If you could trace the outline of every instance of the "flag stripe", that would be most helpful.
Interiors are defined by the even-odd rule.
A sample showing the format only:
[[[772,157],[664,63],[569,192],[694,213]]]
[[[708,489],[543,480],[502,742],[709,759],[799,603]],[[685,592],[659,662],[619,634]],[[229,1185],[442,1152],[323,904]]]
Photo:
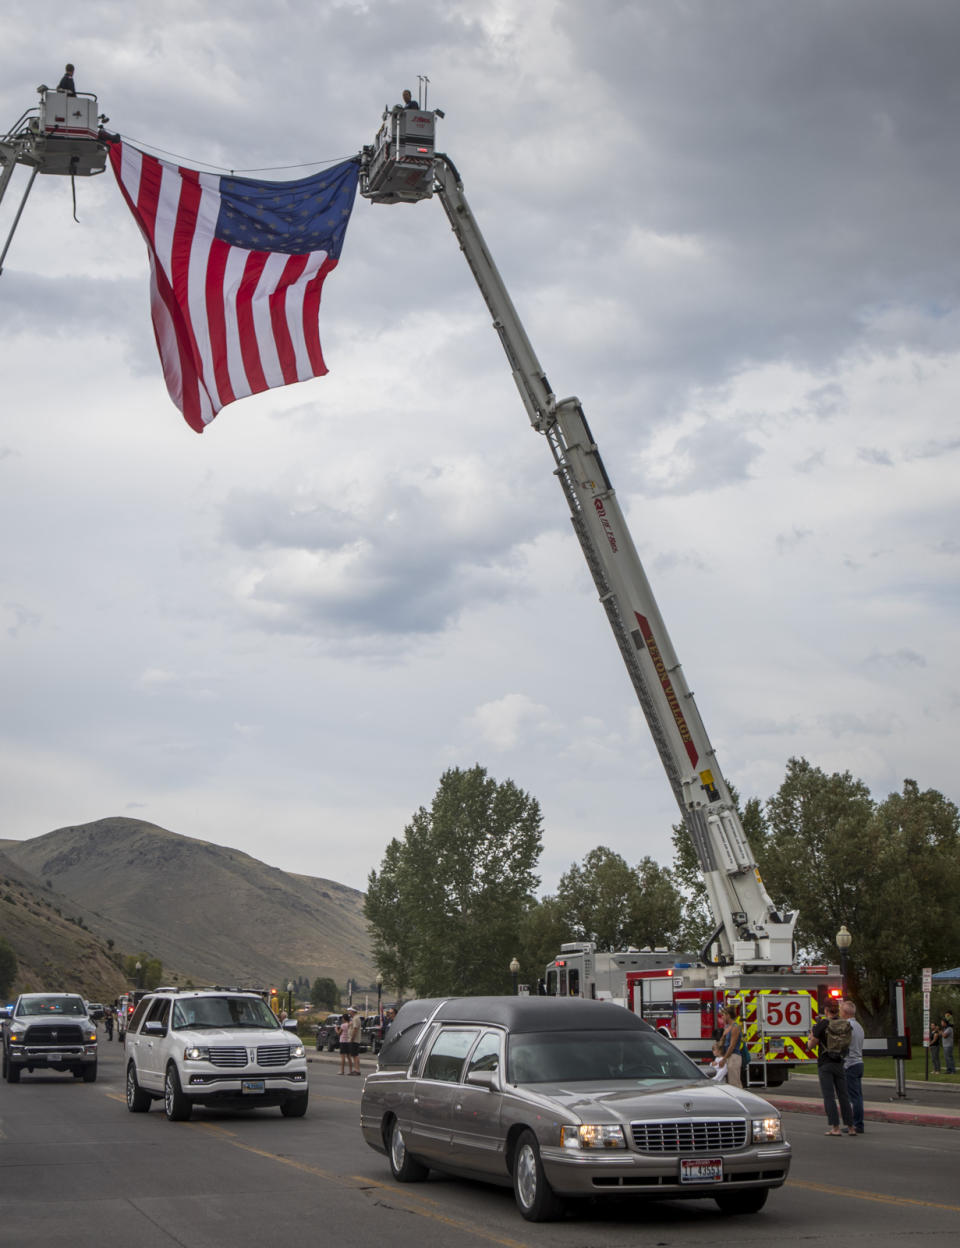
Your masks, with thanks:
[[[168,392],[192,428],[201,432],[223,406],[245,396],[326,373],[319,337],[319,306],[324,279],[336,266],[356,188],[356,160],[293,183],[264,183],[210,174],[168,164],[123,143],[113,143],[109,154],[117,182],[148,247],[151,269],[151,314]],[[297,250],[297,244],[309,243],[310,251]]]

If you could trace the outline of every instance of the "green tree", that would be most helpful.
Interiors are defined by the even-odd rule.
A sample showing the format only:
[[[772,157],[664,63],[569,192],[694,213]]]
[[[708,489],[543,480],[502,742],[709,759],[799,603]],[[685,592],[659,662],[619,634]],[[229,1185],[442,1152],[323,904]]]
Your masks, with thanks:
[[[18,971],[18,961],[13,949],[5,939],[0,938],[0,1002],[4,1001],[10,993]]]
[[[509,780],[499,784],[479,765],[468,770],[452,769],[444,773],[429,810],[421,806],[400,838],[390,841],[379,871],[370,872],[365,907],[376,965],[398,992],[410,985],[421,995],[497,993],[510,991],[509,963],[519,949],[522,920],[539,880],[534,871],[541,849],[541,814],[538,802]]]
[[[157,987],[163,982],[163,965],[161,960],[152,957],[144,951],[138,954],[126,955],[121,959],[121,969],[128,979],[137,987],[152,989]],[[138,973],[137,969],[137,963],[141,965]]]
[[[865,784],[845,772],[828,775],[801,758],[789,760],[786,777],[778,792],[766,804],[766,834],[758,860],[766,885],[776,903],[799,910],[798,944],[817,960],[837,961],[836,933],[844,923],[854,937],[847,960],[847,988],[859,1005],[865,1028],[878,1035],[887,1030],[889,980],[918,977],[921,967],[950,965],[960,942],[960,914],[955,901],[960,892],[960,820],[956,806],[934,790],[921,791],[913,780],[904,781],[903,791],[876,805]]]
[[[674,944],[680,931],[683,899],[669,871],[647,856],[633,869],[623,858],[606,847],[600,846],[588,852],[581,864],[572,865],[558,883],[557,900],[567,931],[564,939],[594,941],[600,950],[614,951],[633,946]]]
[[[331,1010],[335,1010],[339,1004],[340,994],[336,982],[330,977],[316,977],[310,989],[310,1002],[315,1006]]]
[[[530,984],[532,991],[536,991],[536,985],[544,976],[546,967],[558,954],[563,943],[573,939],[561,904],[555,896],[547,896],[529,906],[521,920],[519,934],[519,945],[516,955],[521,965],[518,982]]]

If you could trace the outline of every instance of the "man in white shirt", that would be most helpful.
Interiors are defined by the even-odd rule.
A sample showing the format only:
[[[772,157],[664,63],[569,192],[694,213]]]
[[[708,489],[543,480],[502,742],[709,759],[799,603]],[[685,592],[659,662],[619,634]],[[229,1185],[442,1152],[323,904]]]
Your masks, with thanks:
[[[864,1030],[855,1017],[856,1007],[854,1001],[846,1000],[841,1003],[840,1011],[841,1017],[849,1021],[851,1026],[851,1037],[849,1049],[844,1059],[844,1070],[853,1118],[850,1134],[862,1134],[864,1130],[864,1116],[862,1086],[862,1080],[864,1071],[863,1054]]]

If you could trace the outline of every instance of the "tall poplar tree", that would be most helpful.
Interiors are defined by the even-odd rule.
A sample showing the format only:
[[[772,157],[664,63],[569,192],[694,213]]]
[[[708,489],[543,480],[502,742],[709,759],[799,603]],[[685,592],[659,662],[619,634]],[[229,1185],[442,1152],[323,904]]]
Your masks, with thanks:
[[[400,838],[390,841],[379,870],[370,872],[365,907],[376,965],[388,983],[399,992],[412,987],[420,996],[496,994],[511,990],[510,962],[519,950],[523,917],[531,905],[539,879],[535,872],[542,846],[541,815],[539,803],[509,780],[499,784],[479,765],[468,770],[452,769],[443,774],[430,808],[419,807]]]

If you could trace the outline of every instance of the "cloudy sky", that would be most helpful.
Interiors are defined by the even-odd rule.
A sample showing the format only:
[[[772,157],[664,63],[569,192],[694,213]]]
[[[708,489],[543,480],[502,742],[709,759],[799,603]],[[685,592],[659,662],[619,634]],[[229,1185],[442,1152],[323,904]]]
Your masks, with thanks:
[[[73,60],[79,89],[97,91],[112,130],[181,162],[299,177],[372,141],[384,107],[425,74],[448,152],[554,390],[581,398],[725,774],[744,797],[772,795],[792,755],[861,777],[879,800],[909,778],[959,800],[960,676],[958,661],[960,302],[960,6],[946,0],[340,0],[315,4],[128,0],[57,11],[56,27],[8,23],[0,53],[0,111],[9,126]],[[543,890],[595,845],[669,864],[676,808],[571,529],[545,439],[531,430],[488,315],[438,202],[384,208],[359,199],[320,312],[328,377],[237,402],[198,437],[167,399],[151,331],[146,253],[110,172],[78,182],[75,224],[68,179],[38,178],[0,279],[0,837],[31,838],[65,825],[123,814],[248,852],[273,865],[360,886],[447,767],[480,765],[536,795],[544,811]],[[20,168],[0,209],[4,238],[28,175]]]

